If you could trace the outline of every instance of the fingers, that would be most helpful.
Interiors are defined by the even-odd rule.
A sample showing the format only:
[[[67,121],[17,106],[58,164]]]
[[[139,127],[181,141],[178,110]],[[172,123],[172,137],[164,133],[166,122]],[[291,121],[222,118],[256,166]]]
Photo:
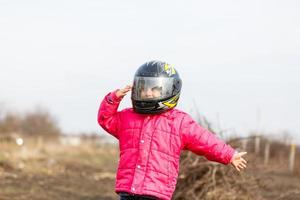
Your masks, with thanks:
[[[247,152],[241,152],[237,154],[237,155],[241,157],[247,154]]]
[[[132,89],[132,85],[128,85],[122,89],[121,90],[121,91],[123,94],[124,95]]]
[[[242,164],[235,166],[235,169],[240,172],[240,171],[245,169],[246,167],[246,165]]]
[[[243,159],[244,160],[240,159],[239,160],[235,160],[232,164],[235,168],[238,172],[239,171],[243,170],[247,167],[246,163],[248,163]]]
[[[126,86],[122,89],[118,89],[116,95],[119,97],[124,97],[127,93],[128,92],[132,89],[132,85],[128,85]]]
[[[241,162],[239,166],[243,167],[244,170],[246,168],[246,164],[242,163]]]
[[[123,89],[125,93],[126,92],[127,92],[131,90],[132,89],[132,85],[128,85]]]
[[[130,83],[128,86],[127,84],[125,88],[127,89],[131,89],[132,87],[132,85]]]
[[[240,159],[243,164],[247,164],[247,161],[245,159],[241,158]]]
[[[240,172],[242,170],[244,170],[247,166],[247,161],[243,158],[241,157],[247,154],[247,152],[241,152],[236,154],[235,154],[234,158],[232,162],[232,164],[235,168],[236,170]]]

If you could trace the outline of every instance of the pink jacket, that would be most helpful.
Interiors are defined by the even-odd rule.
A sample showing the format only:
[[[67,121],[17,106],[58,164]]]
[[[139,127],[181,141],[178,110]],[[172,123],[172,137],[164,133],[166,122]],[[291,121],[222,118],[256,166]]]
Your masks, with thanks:
[[[100,105],[98,116],[98,122],[104,129],[119,140],[120,156],[116,179],[116,192],[125,192],[155,196],[160,199],[167,200],[171,199],[176,186],[179,168],[179,161],[181,150],[189,150],[199,155],[204,156],[209,160],[225,164],[230,163],[235,150],[198,124],[187,114],[176,109],[173,109],[162,114],[151,115],[139,114],[134,112],[132,108],[125,109],[119,112],[117,111],[121,98],[117,98],[114,91],[107,95]]]

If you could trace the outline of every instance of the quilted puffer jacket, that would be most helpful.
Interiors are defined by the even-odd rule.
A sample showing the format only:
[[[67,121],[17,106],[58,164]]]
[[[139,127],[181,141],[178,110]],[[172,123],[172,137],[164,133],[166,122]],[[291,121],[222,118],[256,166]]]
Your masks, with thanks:
[[[119,140],[120,156],[116,179],[116,185],[115,190],[117,193],[124,192],[154,196],[164,200],[170,200],[176,186],[179,169],[179,161],[181,150],[189,150],[199,155],[204,156],[209,160],[225,164],[230,163],[235,150],[207,130],[203,128],[198,124],[187,114],[177,109],[173,109],[164,113],[153,115],[139,114],[134,112],[132,108],[125,109],[119,112],[117,110],[121,99],[116,96],[115,92],[111,92],[105,97],[100,106],[98,114],[98,122],[102,128]]]

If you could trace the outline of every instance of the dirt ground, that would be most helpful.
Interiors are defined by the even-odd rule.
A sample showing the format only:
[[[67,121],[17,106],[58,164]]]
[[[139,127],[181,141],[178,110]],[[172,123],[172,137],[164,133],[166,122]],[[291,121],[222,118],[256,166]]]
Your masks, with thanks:
[[[271,160],[268,166],[263,165],[262,159],[257,158],[253,155],[248,155],[248,167],[245,173],[249,174],[257,178],[259,187],[257,190],[266,200],[300,200],[300,177],[298,173],[293,173],[289,172],[288,167],[288,163],[284,161],[275,159]],[[295,171],[299,172],[299,169],[295,169]],[[297,167],[300,165],[296,165]]]
[[[16,148],[6,147],[6,151],[2,148],[0,155],[0,200],[71,200],[108,200],[117,199],[118,196],[114,193],[114,183],[115,171],[117,164],[118,149],[114,147],[91,147],[87,146],[71,147],[52,145],[37,149],[24,147]]]
[[[262,182],[266,185],[260,189],[261,194],[267,199],[294,200],[300,200],[300,179],[298,176],[294,176],[288,173],[273,172],[269,172],[265,173],[261,172],[260,173],[256,173],[262,180],[263,178]]]
[[[109,146],[93,147],[89,145],[81,145],[80,147],[60,146],[53,144],[34,146],[29,146],[18,147],[14,145],[2,145],[0,153],[0,200],[98,200],[111,200],[118,199],[118,196],[114,193],[115,173],[117,165],[119,152],[116,146]],[[260,187],[256,189],[266,200],[300,200],[300,177],[284,171],[280,169],[267,169],[250,162],[249,167],[244,173],[249,173],[258,178]]]

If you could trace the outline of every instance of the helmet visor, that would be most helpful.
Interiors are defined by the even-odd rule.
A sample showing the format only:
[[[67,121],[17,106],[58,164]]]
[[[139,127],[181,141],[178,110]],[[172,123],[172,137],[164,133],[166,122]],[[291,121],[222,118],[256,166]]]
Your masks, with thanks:
[[[132,98],[136,100],[156,100],[168,98],[174,94],[176,89],[174,86],[174,78],[166,77],[141,77],[137,76],[134,80],[133,88],[132,93]]]

